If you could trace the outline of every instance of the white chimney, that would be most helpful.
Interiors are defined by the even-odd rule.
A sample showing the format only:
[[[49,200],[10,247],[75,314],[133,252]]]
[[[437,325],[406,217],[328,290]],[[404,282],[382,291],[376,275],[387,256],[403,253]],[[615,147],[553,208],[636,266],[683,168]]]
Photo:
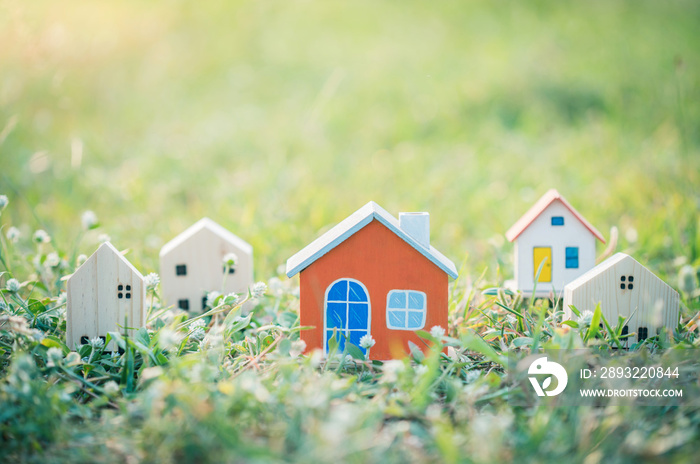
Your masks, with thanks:
[[[401,212],[399,215],[399,227],[421,245],[426,248],[430,248],[430,232],[429,213],[425,212]]]

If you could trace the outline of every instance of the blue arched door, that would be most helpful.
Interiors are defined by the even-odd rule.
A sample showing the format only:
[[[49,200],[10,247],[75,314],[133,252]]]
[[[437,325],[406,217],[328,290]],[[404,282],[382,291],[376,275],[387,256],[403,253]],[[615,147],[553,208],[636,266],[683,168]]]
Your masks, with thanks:
[[[339,337],[339,351],[344,350],[346,339],[366,353],[365,349],[360,348],[360,338],[370,332],[370,303],[367,290],[361,282],[353,279],[341,279],[334,282],[327,288],[325,300],[325,336],[324,351],[328,353],[328,342],[331,338],[335,330]]]

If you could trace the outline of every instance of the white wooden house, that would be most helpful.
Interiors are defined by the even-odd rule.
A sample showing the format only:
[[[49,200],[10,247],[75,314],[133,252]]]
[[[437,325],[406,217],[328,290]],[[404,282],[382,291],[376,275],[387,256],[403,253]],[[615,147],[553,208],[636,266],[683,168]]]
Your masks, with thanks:
[[[552,293],[556,295],[561,293],[566,285],[590,269],[595,265],[595,247],[596,239],[605,242],[602,234],[580,215],[555,189],[551,189],[530,208],[506,233],[507,240],[515,243],[515,274],[516,288],[526,295],[532,295],[535,287],[535,280],[540,264],[544,262],[537,283],[534,297],[545,297]]]
[[[186,311],[201,312],[205,307],[207,293],[211,291],[245,293],[253,282],[253,251],[252,246],[223,227],[208,218],[203,218],[163,246],[160,252],[160,272],[162,296],[166,302]],[[235,266],[228,268],[224,265],[223,258],[230,253],[236,254],[237,260]]]
[[[92,338],[99,337],[105,339],[107,332],[124,332],[123,327],[137,328],[145,325],[146,321],[145,288],[143,275],[109,242],[104,242],[75,272],[67,281],[67,305],[66,314],[67,330],[66,341],[69,348],[76,349],[79,345],[87,343]],[[106,349],[115,350],[116,345],[112,341]]]
[[[664,327],[675,329],[679,320],[679,294],[672,288],[629,255],[622,253],[617,253],[567,285],[564,292],[564,300],[565,320],[576,319],[569,305],[575,306],[579,311],[592,310],[600,303],[602,312],[612,327],[617,325],[619,316],[626,318],[632,316],[628,323],[623,329],[622,334],[636,334],[628,341],[633,343],[655,335]]]

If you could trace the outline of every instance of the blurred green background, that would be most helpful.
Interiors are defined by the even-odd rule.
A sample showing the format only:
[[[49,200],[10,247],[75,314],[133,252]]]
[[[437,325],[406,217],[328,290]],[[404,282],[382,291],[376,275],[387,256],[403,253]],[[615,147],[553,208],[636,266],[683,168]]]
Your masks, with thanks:
[[[93,209],[117,248],[130,248],[129,258],[144,272],[157,271],[158,248],[201,216],[209,216],[255,246],[258,279],[268,279],[290,255],[371,199],[391,211],[430,211],[433,244],[458,264],[468,256],[469,271],[495,281],[512,276],[510,249],[502,234],[545,191],[554,186],[607,237],[611,226],[620,227],[619,250],[627,250],[667,278],[681,262],[700,260],[698,224],[700,201],[700,3],[695,1],[481,2],[370,2],[0,1],[0,191],[11,198],[2,223],[20,226],[27,236],[37,228],[47,228],[57,245],[73,243],[80,230],[80,212]],[[97,243],[97,231],[81,243],[81,252],[91,254]]]

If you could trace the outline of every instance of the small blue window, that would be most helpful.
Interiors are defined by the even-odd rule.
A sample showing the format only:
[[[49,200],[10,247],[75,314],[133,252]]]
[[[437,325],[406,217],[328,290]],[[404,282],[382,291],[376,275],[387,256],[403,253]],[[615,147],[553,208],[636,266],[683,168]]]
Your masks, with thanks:
[[[407,290],[391,290],[387,297],[387,328],[395,330],[417,330],[421,329],[425,326],[427,305],[425,293],[417,291]]]
[[[579,268],[579,247],[566,247],[565,252],[566,263],[565,266],[568,269],[575,269]]]
[[[564,224],[564,218],[561,216],[552,216],[551,219],[551,225],[554,226],[563,226]]]

